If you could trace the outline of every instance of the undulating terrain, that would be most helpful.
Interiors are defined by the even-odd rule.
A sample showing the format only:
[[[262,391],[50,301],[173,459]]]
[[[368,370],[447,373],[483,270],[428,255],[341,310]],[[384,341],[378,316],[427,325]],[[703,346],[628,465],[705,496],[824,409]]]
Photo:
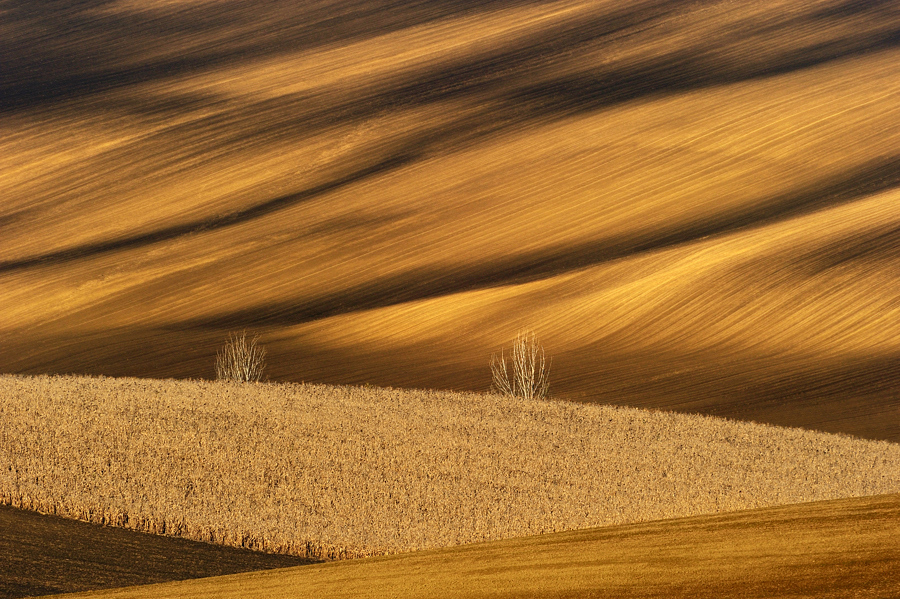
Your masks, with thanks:
[[[900,444],[701,416],[562,402],[525,401],[478,394],[298,384],[234,384],[200,381],[1,376],[0,389],[0,503],[66,517],[190,539],[306,557],[332,559],[421,550],[544,533],[828,499],[900,493]]]
[[[0,505],[65,517],[67,521],[0,506],[0,596],[132,585],[322,559],[363,557],[356,561],[112,591],[110,596],[625,597],[882,597],[900,595],[900,284],[900,3],[895,0],[266,0],[0,0]],[[551,393],[556,402],[525,402],[488,395],[491,356],[524,330],[535,330],[552,360]],[[261,337],[272,385],[212,383],[217,349],[238,330]]]
[[[104,527],[7,507],[0,507],[0,594],[4,599],[163,582],[290,566],[308,562],[300,558],[282,555],[274,555],[134,532],[115,527]]]
[[[698,412],[900,441],[900,105],[900,4],[890,0],[761,0],[756,2],[655,0],[382,0],[242,1],[2,0],[0,18],[0,372],[211,378],[216,350],[232,330],[260,333],[269,353],[271,379],[481,391],[489,386],[488,357],[523,328],[534,328],[553,358],[551,390],[558,398]]]
[[[900,495],[891,495],[791,506],[515,539],[436,551],[349,561],[72,596],[132,599],[183,598],[296,598],[312,596],[379,599],[579,598],[642,599],[769,599],[776,596],[803,599],[834,599],[850,597],[884,598],[900,596],[900,580],[896,575],[900,560]]]

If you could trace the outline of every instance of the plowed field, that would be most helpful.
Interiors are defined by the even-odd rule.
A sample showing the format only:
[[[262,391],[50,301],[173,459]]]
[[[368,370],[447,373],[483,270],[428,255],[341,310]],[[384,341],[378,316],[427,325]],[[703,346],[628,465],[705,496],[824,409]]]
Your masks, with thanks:
[[[828,0],[701,1],[367,0],[168,2],[7,0],[0,4],[0,372],[212,378],[216,351],[231,330],[261,333],[273,380],[473,390],[489,387],[488,357],[524,328],[535,329],[553,359],[552,392],[559,398],[700,412],[900,441],[900,285],[900,5],[892,1]]]

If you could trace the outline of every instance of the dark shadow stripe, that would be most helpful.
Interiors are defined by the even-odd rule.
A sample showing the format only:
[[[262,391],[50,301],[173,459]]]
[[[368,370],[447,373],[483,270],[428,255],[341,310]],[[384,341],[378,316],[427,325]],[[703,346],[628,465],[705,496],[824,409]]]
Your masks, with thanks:
[[[0,597],[14,598],[39,595],[76,592],[189,579],[308,564],[315,561],[291,556],[269,554],[138,532],[115,527],[97,525],[0,506]]]
[[[176,328],[231,328],[271,326],[291,326],[342,314],[372,309],[479,289],[533,281],[600,264],[694,242],[700,239],[731,234],[737,231],[762,227],[852,202],[874,193],[900,186],[900,156],[872,162],[801,190],[769,199],[725,213],[695,220],[666,231],[639,232],[577,244],[542,249],[538,251],[476,264],[463,264],[454,269],[440,268],[418,268],[318,297],[308,302],[289,302],[261,305],[209,318],[177,323]],[[888,237],[871,243],[884,243],[892,238]]]
[[[277,197],[247,209],[222,216],[199,220],[146,233],[107,241],[84,245],[20,260],[0,262],[0,274],[18,271],[34,267],[57,265],[94,257],[118,251],[134,249],[178,238],[187,235],[223,229],[271,214],[283,209],[301,204],[324,194],[402,166],[413,161],[414,157],[400,154],[391,157],[371,166],[358,170],[339,178],[303,191]]]

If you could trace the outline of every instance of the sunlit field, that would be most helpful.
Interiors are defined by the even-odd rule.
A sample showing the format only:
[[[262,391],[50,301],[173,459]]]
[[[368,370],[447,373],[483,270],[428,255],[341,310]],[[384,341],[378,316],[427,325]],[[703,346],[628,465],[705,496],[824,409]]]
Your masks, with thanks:
[[[69,544],[50,542],[27,510],[110,527],[302,559],[360,561],[122,591],[123,596],[282,596],[357,581],[445,596],[497,596],[480,567],[515,582],[507,596],[696,597],[896,595],[896,499],[900,486],[900,2],[889,0],[308,0],[0,0],[0,504],[37,558],[26,558],[2,532],[0,594],[87,590],[248,570],[282,562],[226,557],[191,548],[166,572],[166,546],[147,541],[144,573],[82,528]],[[547,353],[550,402],[491,396],[491,357],[532,331]],[[267,360],[261,383],[214,382],[224,342],[239,335],[257,341]],[[535,556],[546,556],[553,576],[528,577]],[[555,552],[592,556],[562,567]]]
[[[763,509],[728,514],[514,539],[450,549],[238,575],[118,590],[76,597],[115,597],[125,599],[166,598],[292,598],[319,594],[343,598],[397,599],[518,597],[591,598],[762,599],[787,596],[805,599],[834,599],[846,597],[893,597],[900,593],[900,582],[895,575],[900,561],[900,546],[895,542],[900,529],[900,495],[893,495]]]
[[[319,559],[338,559],[412,551],[552,532],[802,502],[900,492],[900,444],[697,416],[623,408],[508,399],[499,396],[373,388],[65,377],[0,377],[0,464],[0,503],[101,524],[227,545]]]
[[[900,441],[898,250],[900,157],[900,10],[895,2],[832,0],[797,2],[562,1],[246,2],[16,2],[0,3],[0,51],[5,59],[0,97],[0,372],[213,378],[215,353],[231,330],[261,333],[273,380],[483,391],[489,386],[488,357],[524,328],[534,328],[553,358],[552,393],[558,398],[699,412]]]

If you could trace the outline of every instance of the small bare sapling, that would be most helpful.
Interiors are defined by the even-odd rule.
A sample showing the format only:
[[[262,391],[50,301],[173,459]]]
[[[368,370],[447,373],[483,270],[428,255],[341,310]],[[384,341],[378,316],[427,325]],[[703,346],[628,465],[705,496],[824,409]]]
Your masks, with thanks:
[[[546,359],[543,347],[537,340],[534,331],[519,331],[508,360],[502,349],[499,357],[494,353],[491,358],[491,367],[493,380],[492,391],[511,397],[516,397],[528,400],[547,398],[549,393],[549,383],[550,361]]]
[[[257,335],[248,341],[245,331],[238,334],[230,334],[227,342],[217,354],[216,369],[217,379],[221,381],[246,382],[258,382],[262,375],[265,365],[266,350],[258,344],[259,336]]]

